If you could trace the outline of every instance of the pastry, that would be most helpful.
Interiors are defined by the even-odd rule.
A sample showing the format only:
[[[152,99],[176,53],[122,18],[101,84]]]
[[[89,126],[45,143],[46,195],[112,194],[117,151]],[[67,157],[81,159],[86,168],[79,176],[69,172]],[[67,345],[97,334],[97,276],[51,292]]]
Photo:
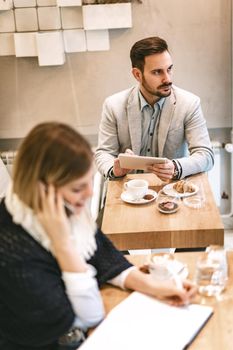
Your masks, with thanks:
[[[195,192],[195,188],[193,184],[192,183],[188,183],[186,182],[183,187],[184,188],[184,192],[186,192],[190,193]]]
[[[173,187],[178,193],[184,193],[184,187],[185,181],[183,180],[176,182]]]
[[[195,192],[195,185],[188,181],[182,180],[177,182],[176,182],[173,187],[178,193],[190,193]]]

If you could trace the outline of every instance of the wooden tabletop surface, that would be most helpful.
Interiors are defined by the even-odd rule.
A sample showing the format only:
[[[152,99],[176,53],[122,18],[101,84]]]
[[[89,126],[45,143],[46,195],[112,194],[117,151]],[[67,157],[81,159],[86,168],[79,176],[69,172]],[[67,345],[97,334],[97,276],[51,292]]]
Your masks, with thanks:
[[[123,184],[130,179],[137,178],[142,178],[148,180],[149,184],[149,188],[158,192],[165,185],[154,174],[132,174],[128,175],[123,179],[115,181],[109,181],[107,188],[107,193],[102,225],[102,230],[108,237],[120,250],[139,249],[167,248],[171,247],[178,248],[206,247],[211,244],[217,244],[222,245],[224,240],[224,227],[210,187],[207,175],[203,173],[189,177],[194,184],[201,183],[204,191],[206,201],[204,207],[200,209],[189,208],[181,201],[180,208],[176,213],[170,214],[166,214],[160,213],[156,207],[156,201],[141,205],[125,203],[121,198],[121,194],[123,190]]]
[[[202,297],[198,295],[194,301],[196,303],[212,306],[214,309],[214,314],[203,328],[190,346],[190,350],[232,350],[233,328],[233,272],[232,268],[233,264],[233,252],[228,252],[229,279],[226,290],[221,295],[218,300],[212,297]],[[127,297],[131,293],[128,291],[124,291],[109,285],[105,285],[101,291],[107,313],[116,305]],[[189,271],[189,278],[193,279],[196,259],[200,253],[176,253],[175,255],[177,259],[187,264]],[[147,256],[131,255],[126,256],[131,262],[138,266],[142,265],[146,260]],[[154,344],[151,346],[156,345],[156,339]]]

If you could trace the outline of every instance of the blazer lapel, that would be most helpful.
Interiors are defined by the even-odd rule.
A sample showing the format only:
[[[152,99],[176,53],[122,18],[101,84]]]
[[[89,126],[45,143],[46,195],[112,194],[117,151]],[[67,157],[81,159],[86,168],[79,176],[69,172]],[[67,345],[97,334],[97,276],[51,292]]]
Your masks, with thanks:
[[[141,112],[139,108],[139,103],[138,88],[134,88],[136,89],[133,89],[132,93],[129,98],[127,108],[127,112],[129,128],[131,140],[132,150],[135,154],[140,155],[141,143]]]
[[[173,89],[172,92],[170,96],[166,98],[164,103],[160,117],[159,127],[158,134],[158,152],[160,157],[162,156],[165,144],[173,115],[175,107],[176,101],[176,100]]]

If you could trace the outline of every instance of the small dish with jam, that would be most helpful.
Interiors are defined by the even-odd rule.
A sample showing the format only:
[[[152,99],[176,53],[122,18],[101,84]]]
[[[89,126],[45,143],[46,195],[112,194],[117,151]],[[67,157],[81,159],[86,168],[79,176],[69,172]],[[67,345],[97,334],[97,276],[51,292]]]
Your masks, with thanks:
[[[166,214],[170,214],[174,213],[178,211],[180,207],[180,203],[181,201],[178,195],[177,197],[174,196],[170,196],[160,191],[156,200],[156,205],[158,210],[162,213]]]

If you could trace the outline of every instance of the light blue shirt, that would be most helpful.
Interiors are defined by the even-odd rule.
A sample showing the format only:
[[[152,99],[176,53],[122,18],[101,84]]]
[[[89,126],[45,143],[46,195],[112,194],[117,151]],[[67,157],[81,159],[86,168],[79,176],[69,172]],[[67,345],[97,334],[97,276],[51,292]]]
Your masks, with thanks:
[[[142,133],[141,138],[141,144],[140,155],[145,156],[158,156],[158,130],[160,118],[161,113],[165,98],[161,98],[158,102],[155,103],[153,107],[147,102],[139,90],[139,95],[141,114],[142,115],[141,122]]]

